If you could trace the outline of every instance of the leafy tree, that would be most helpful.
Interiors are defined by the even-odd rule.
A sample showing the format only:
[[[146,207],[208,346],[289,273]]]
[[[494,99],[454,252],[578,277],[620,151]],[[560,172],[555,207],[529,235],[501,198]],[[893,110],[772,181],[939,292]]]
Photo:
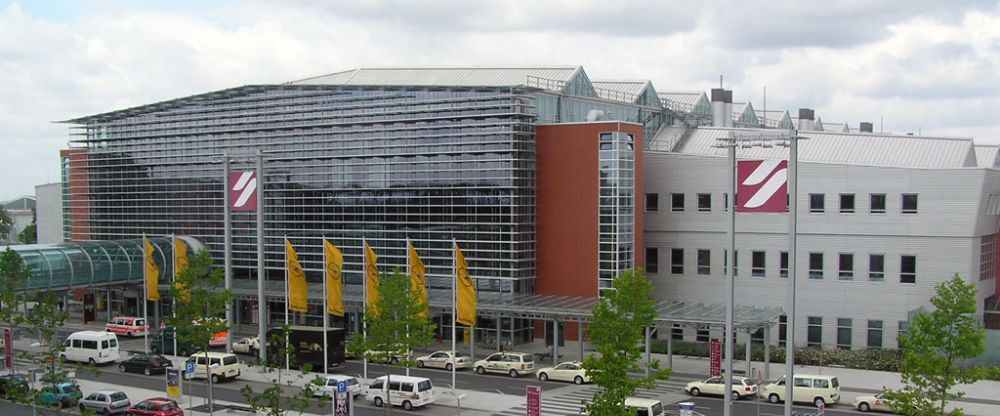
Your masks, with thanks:
[[[206,378],[211,406],[212,392],[211,383],[219,380],[213,380],[208,354],[209,344],[214,334],[230,330],[228,322],[223,317],[227,306],[232,300],[232,291],[224,289],[224,280],[223,269],[213,268],[213,261],[208,251],[203,249],[197,252],[190,260],[189,266],[177,276],[170,288],[171,297],[175,299],[173,316],[165,319],[167,323],[176,328],[175,335],[180,341],[188,342],[204,351],[208,374]]]
[[[390,376],[389,367],[392,360],[388,358],[395,353],[403,353],[406,357],[393,357],[398,359],[397,366],[412,367],[416,365],[416,360],[407,353],[415,348],[429,344],[434,341],[435,326],[428,317],[421,315],[427,306],[417,293],[411,290],[409,278],[397,270],[390,274],[382,275],[379,284],[379,295],[374,309],[367,305],[364,318],[367,331],[347,346],[348,352],[354,356],[366,358],[370,361],[382,363],[386,376]],[[391,413],[391,406],[386,404],[386,414]]]
[[[936,415],[964,415],[962,409],[945,410],[949,401],[962,397],[964,393],[951,391],[955,385],[971,383],[983,378],[984,374],[978,370],[961,368],[958,364],[959,360],[975,358],[985,351],[985,333],[976,323],[976,285],[966,282],[957,274],[950,280],[936,285],[936,295],[930,300],[935,308],[933,312],[918,314],[911,323],[908,333],[900,339],[903,355],[901,365],[901,375],[905,386],[902,390],[886,392],[894,411],[901,414],[925,416]]]
[[[18,241],[19,241],[25,244],[33,244],[37,243],[37,212],[34,210],[32,210],[33,218],[32,223],[26,227],[18,236]]]
[[[312,388],[323,384],[323,380],[317,376],[308,382],[304,388],[300,389],[293,387],[294,382],[305,380],[311,370],[311,364],[305,363],[299,366],[299,373],[290,375],[290,378],[283,378],[284,360],[265,360],[256,362],[269,374],[270,383],[267,388],[261,389],[245,385],[240,390],[241,394],[247,399],[252,409],[260,414],[271,416],[285,416],[289,411],[303,414],[314,400]],[[271,357],[283,357],[288,356],[294,367],[295,347],[285,342],[290,331],[290,325],[282,324],[279,332],[273,333],[268,341],[268,352]],[[329,404],[329,397],[324,395],[316,399],[317,405],[322,406]]]
[[[25,324],[27,319],[22,312],[25,305],[25,291],[31,272],[30,266],[26,264],[18,253],[7,247],[0,255],[0,323],[10,330],[12,334],[17,333],[19,326]],[[16,363],[9,370],[16,373]],[[13,346],[5,346],[9,348]]]
[[[592,320],[588,328],[591,343],[600,355],[586,357],[583,366],[599,389],[584,410],[590,415],[615,416],[635,415],[625,408],[624,402],[627,397],[634,395],[639,388],[654,388],[656,380],[663,380],[669,377],[671,370],[659,368],[659,360],[653,360],[650,364],[650,375],[643,377],[633,377],[628,373],[639,373],[641,369],[638,364],[641,355],[645,328],[653,325],[654,319],[658,316],[651,283],[641,270],[623,272],[613,282],[613,290],[605,291],[592,313]]]
[[[0,206],[0,240],[5,240],[13,229],[14,224],[12,219],[5,209]]]

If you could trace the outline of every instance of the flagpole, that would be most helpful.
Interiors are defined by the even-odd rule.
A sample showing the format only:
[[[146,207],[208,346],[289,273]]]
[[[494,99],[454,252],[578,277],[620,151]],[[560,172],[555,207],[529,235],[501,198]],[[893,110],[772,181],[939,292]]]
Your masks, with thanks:
[[[361,320],[362,318],[363,339],[367,340],[367,327],[366,323],[367,311],[367,299],[368,295],[367,288],[367,267],[368,269],[367,260],[367,243],[366,238],[363,238],[362,254],[363,278],[363,284],[362,315]],[[363,360],[363,378],[366,383],[368,381],[367,374],[367,366],[368,362],[367,358],[367,354],[362,354]]]
[[[173,234],[171,234],[171,240],[173,256],[173,268],[174,274],[173,285],[176,289],[177,275],[178,277],[177,264],[177,251],[176,236]],[[172,302],[172,317],[175,318],[176,316],[176,296],[171,296]],[[175,333],[173,337],[173,354],[175,357],[178,355],[177,346],[177,338]],[[161,340],[163,339],[163,335],[161,332]]]
[[[457,354],[456,337],[457,313],[457,281],[458,277],[457,264],[457,242],[453,237],[453,270],[452,305],[453,309],[452,318],[452,354]],[[456,390],[456,366],[452,365],[452,392],[454,397],[457,397]]]
[[[146,328],[144,332],[144,353],[149,354],[148,337],[149,328],[148,321],[148,264],[146,244],[147,244],[146,234],[144,232],[142,236],[143,268],[143,312],[144,318],[143,322],[145,323]]]
[[[289,323],[289,290],[288,279],[289,281],[288,267],[289,263],[288,258],[288,251],[286,246],[285,255],[285,277],[284,281],[285,299],[285,326],[288,327]],[[285,344],[286,366],[286,370],[290,370],[290,366],[288,354],[288,341],[287,332],[286,330]],[[290,245],[286,234],[285,239],[285,244]]]
[[[328,284],[327,282],[329,269],[327,265],[328,263],[326,245],[326,239],[324,238],[321,244],[323,252],[323,296],[322,294],[323,302],[322,310],[323,318],[323,339],[324,375],[328,375],[328,356],[327,352],[328,344],[328,320],[329,316],[328,307]]]
[[[406,243],[406,260],[408,276],[411,288],[412,292],[412,267],[410,257],[410,240],[407,236]],[[410,376],[410,367],[406,365],[405,372],[406,376]],[[407,355],[407,361],[410,357],[410,352],[408,348]],[[406,330],[407,334],[407,338],[409,338],[408,326]],[[406,318],[409,319],[409,317]]]

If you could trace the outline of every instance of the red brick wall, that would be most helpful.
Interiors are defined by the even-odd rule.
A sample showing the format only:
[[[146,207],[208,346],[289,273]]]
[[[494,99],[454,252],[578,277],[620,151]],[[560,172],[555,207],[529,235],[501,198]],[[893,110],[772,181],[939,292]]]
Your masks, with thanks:
[[[70,220],[71,240],[91,240],[89,217],[90,211],[89,196],[88,158],[86,149],[67,149],[59,151],[61,158],[69,158],[69,166],[70,174],[68,180],[68,187],[71,195],[68,201],[63,202],[68,204]]]

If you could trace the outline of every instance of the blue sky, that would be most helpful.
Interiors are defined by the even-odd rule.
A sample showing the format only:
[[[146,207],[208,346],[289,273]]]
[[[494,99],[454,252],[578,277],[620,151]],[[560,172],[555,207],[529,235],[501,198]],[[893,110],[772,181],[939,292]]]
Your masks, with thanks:
[[[455,0],[396,1],[286,0],[204,1],[0,0],[0,73],[5,77],[0,102],[0,138],[6,141],[0,162],[0,201],[34,193],[34,185],[60,180],[58,150],[68,147],[69,127],[56,121],[247,84],[277,83],[363,66],[464,65],[583,65],[593,79],[651,79],[658,91],[706,91],[718,84],[720,73],[738,101],[752,101],[759,109],[766,84],[768,109],[814,108],[823,121],[856,124],[868,120],[889,132],[976,138],[977,143],[1000,143],[1000,123],[993,110],[1000,107],[1000,13],[997,2],[912,0],[810,2],[773,0],[712,2],[521,0],[474,2]]]

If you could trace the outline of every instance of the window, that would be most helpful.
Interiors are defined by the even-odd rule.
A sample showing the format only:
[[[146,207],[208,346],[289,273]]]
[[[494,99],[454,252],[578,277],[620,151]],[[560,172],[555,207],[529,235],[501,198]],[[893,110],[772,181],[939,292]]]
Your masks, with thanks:
[[[869,348],[882,348],[883,344],[883,320],[868,320],[868,344],[867,344]]]
[[[723,193],[723,206],[724,212],[728,212],[729,208],[729,202],[728,193]]]
[[[788,252],[782,251],[780,252],[779,267],[779,277],[783,278],[787,278],[789,273],[788,272],[789,259]]]
[[[784,347],[786,343],[787,333],[787,315],[779,315],[779,337],[778,344],[780,347]]]
[[[684,249],[671,249],[671,274],[684,274],[684,265],[683,267],[684,259]]]
[[[673,324],[672,328],[671,329],[671,339],[676,340],[683,340],[683,333],[684,335],[683,328],[678,324]]]
[[[645,268],[646,272],[651,273],[658,273],[658,247],[646,247],[645,258]]]
[[[734,276],[738,275],[738,261],[739,257],[738,255],[739,251],[735,249],[733,258],[734,260],[734,273],[733,271]],[[732,338],[735,339],[735,338],[736,337]]]
[[[809,208],[811,213],[823,213],[825,209],[825,194],[809,194]]]
[[[980,253],[980,259],[979,280],[991,280],[995,275],[996,263],[997,241],[996,234],[989,235],[981,236]]]
[[[884,254],[871,254],[869,258],[869,280],[874,281],[878,281],[880,282],[884,280]]]
[[[852,320],[849,318],[837,318],[837,347],[841,349],[850,349],[852,342]]]
[[[839,256],[839,280],[853,280],[853,254],[847,254],[841,253]]]
[[[855,213],[855,194],[840,194],[840,213]]]
[[[823,279],[823,253],[809,253],[809,279]]]
[[[645,208],[647,212],[653,212],[658,211],[658,193],[647,193],[645,197]]]
[[[684,193],[671,193],[671,211],[677,212],[684,211],[685,205]]]
[[[821,347],[822,343],[822,317],[814,317],[808,317],[807,338],[807,347]]]
[[[900,283],[915,283],[916,275],[916,263],[915,256],[909,255],[902,255],[900,265]]]
[[[886,205],[886,194],[870,194],[870,213],[875,214],[881,214],[885,213]]]
[[[697,252],[697,273],[700,275],[711,275],[711,261],[710,250],[706,249],[699,249]]]
[[[900,338],[904,338],[908,335],[908,331],[909,323],[908,321],[898,321],[898,328],[897,343]]]
[[[765,277],[766,271],[765,273],[766,256],[766,252],[762,251],[752,251],[752,268],[751,277]]]
[[[710,338],[709,330],[705,329],[698,329],[696,335],[696,341],[701,342],[708,342]]]
[[[904,214],[916,214],[918,210],[918,194],[902,194],[902,207],[901,212]]]
[[[711,194],[707,193],[697,193],[698,212],[707,212],[711,211]]]

